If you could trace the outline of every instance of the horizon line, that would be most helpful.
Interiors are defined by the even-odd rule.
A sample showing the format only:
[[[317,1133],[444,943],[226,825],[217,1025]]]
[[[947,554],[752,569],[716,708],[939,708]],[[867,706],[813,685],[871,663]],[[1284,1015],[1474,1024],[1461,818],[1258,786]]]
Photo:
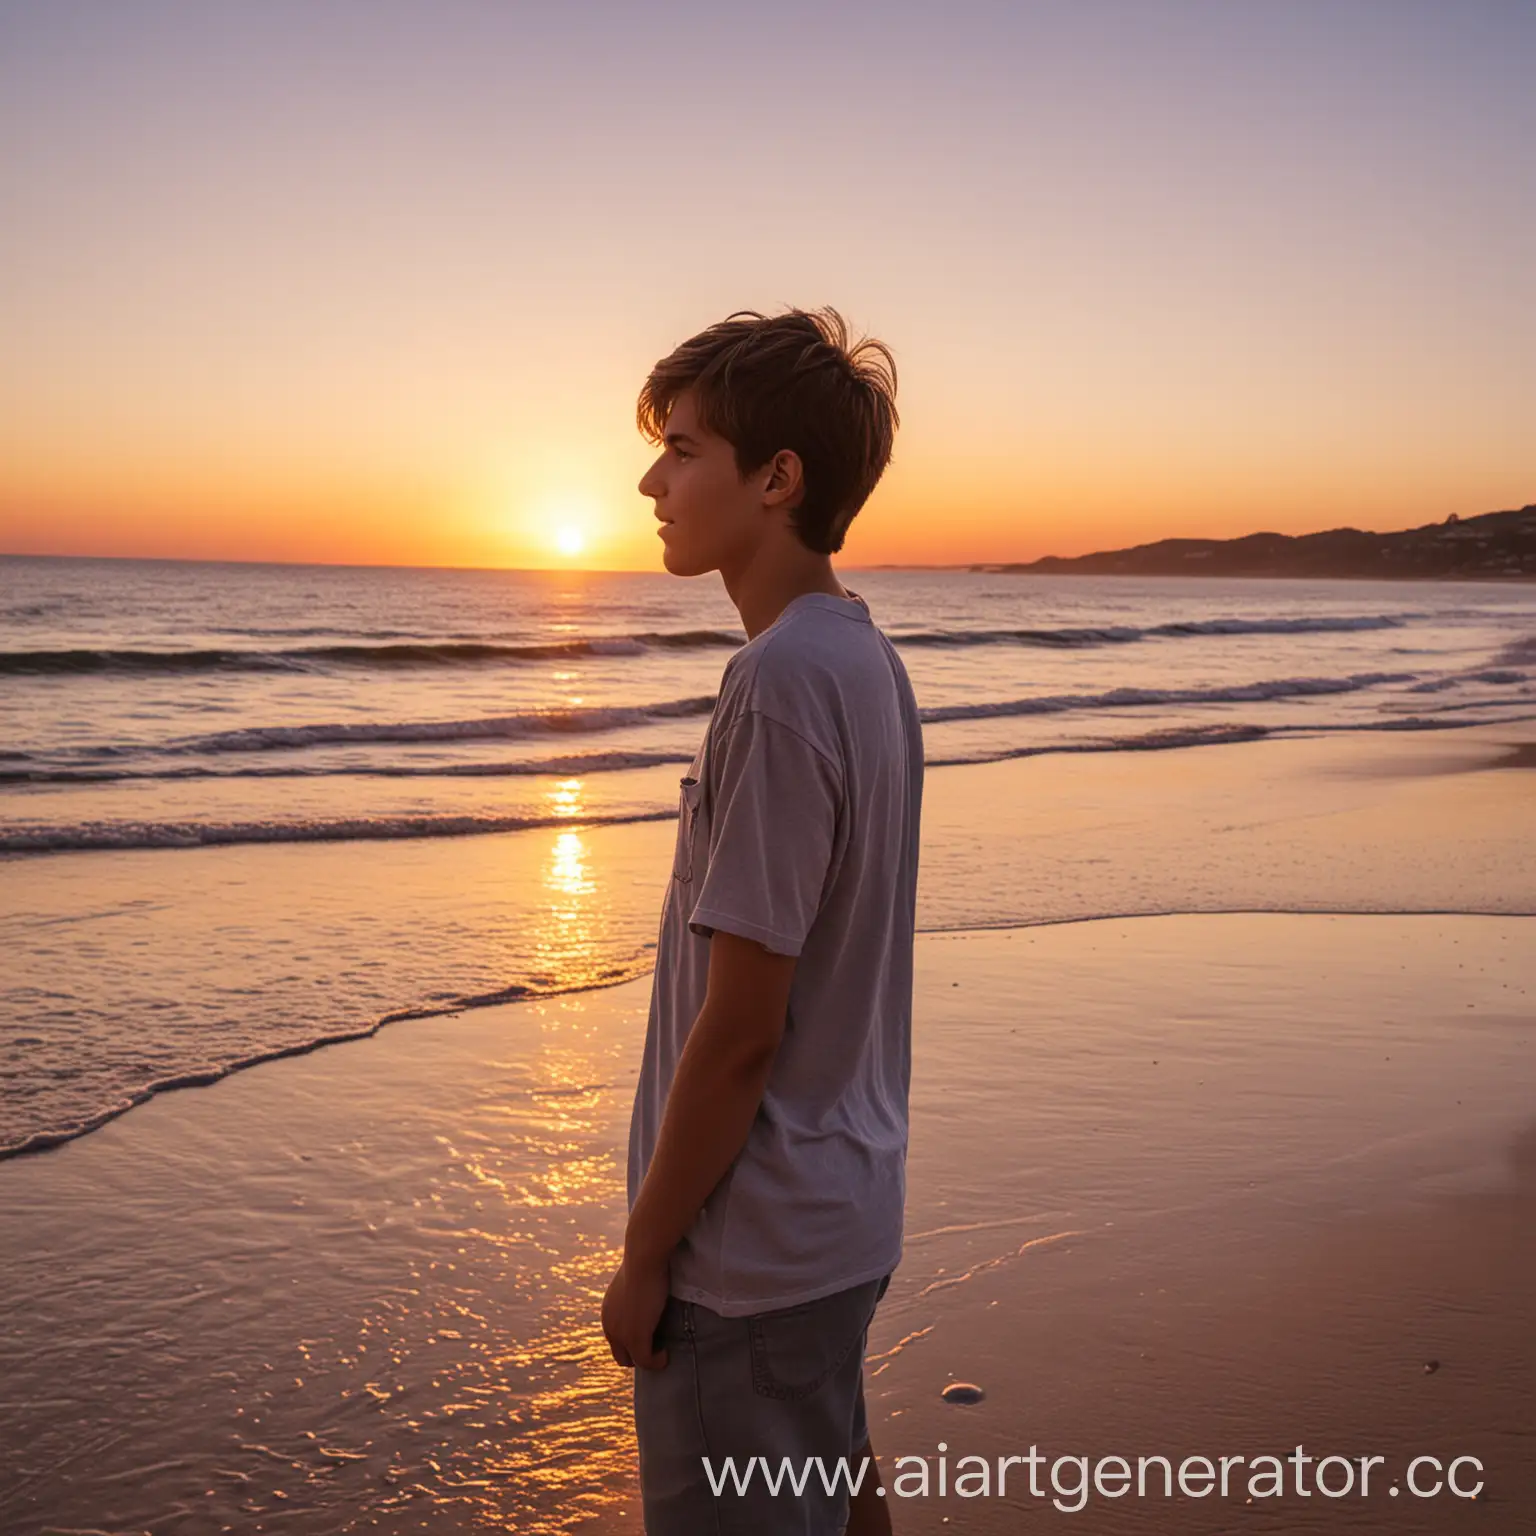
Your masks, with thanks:
[[[62,560],[252,566],[309,569],[400,570],[510,573],[523,574],[595,575],[668,574],[663,567],[520,566],[444,565],[384,562],[250,559],[160,555],[123,555],[0,551],[0,560]],[[987,571],[1000,567],[1031,565],[1047,559],[1072,560],[1086,557],[1044,555],[1031,560],[982,559],[954,562],[874,562],[850,564],[840,567],[849,571],[910,570]],[[1172,535],[1116,549],[1089,551],[1089,555],[1119,553],[1183,539],[1201,543],[1231,543],[1273,532],[1261,529],[1245,534],[1222,538]],[[1385,533],[1408,532],[1438,525],[1432,521],[1389,530],[1359,530],[1348,524],[1313,530],[1313,534],[1345,531]],[[1475,514],[1451,513],[1437,522],[1464,521],[1511,511],[1531,511],[1536,503]],[[1304,539],[1309,534],[1292,534],[1279,537]]]
[[[255,559],[157,555],[123,555],[14,551],[0,551],[0,560],[112,561],[116,562],[259,566],[314,569],[407,570],[568,575],[670,575],[660,563],[656,567],[534,566],[441,565],[386,562]],[[994,561],[966,561],[945,563],[916,562],[910,563],[877,562],[848,564],[839,567],[846,570],[969,570],[978,566],[1002,563]]]

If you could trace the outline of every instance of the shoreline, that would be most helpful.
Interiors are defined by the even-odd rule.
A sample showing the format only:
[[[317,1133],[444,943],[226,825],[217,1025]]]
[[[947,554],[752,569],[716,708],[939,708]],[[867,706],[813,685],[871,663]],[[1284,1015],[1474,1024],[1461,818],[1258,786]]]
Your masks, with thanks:
[[[934,903],[919,891],[919,931],[926,934],[993,931],[1153,916],[1256,913],[1536,915],[1536,880],[1516,856],[1522,824],[1536,837],[1536,808],[1513,782],[1486,769],[1536,767],[1536,725],[1519,732],[1487,726],[1428,733],[1343,733],[1226,743],[1186,758],[1180,751],[1032,756],[978,764],[929,784],[924,857],[991,871],[987,901]],[[516,996],[556,995],[621,984],[649,973],[648,946],[606,962],[613,975],[579,974],[560,984],[526,978],[433,1003],[426,996],[314,1038],[292,1038],[134,1087],[131,1102],[102,1106],[87,1125],[39,1128],[0,1148],[0,1164],[67,1145],[155,1099],[213,1083],[271,1060],[373,1036],[389,1024],[494,1006]],[[620,837],[625,869],[662,868],[670,826],[659,821],[589,834],[595,860],[599,837]],[[1485,787],[1508,786],[1477,811],[1483,831],[1473,840],[1473,808],[1454,782],[1473,773]],[[257,850],[216,850],[222,867],[251,872],[250,857],[274,858],[290,845],[270,845]],[[1389,838],[1404,843],[1398,861],[1411,875],[1418,902],[1400,900],[1404,887],[1379,852]],[[1306,880],[1253,879],[1253,866],[1277,872],[1303,852],[1314,861]],[[982,826],[1001,830],[1021,857],[998,863],[997,840],[978,835]],[[1032,801],[1058,807],[1049,826],[1033,819]],[[1134,861],[1123,850],[1127,823],[1138,840]],[[384,857],[419,843],[369,845]],[[158,858],[158,849],[120,853],[122,859]],[[652,918],[637,917],[636,945]]]
[[[459,1017],[480,1009],[498,1009],[511,1004],[603,992],[648,978],[648,969],[608,981],[592,981],[546,991],[508,987],[505,994],[437,1008],[421,1007],[394,1012],[352,1031],[334,1034],[261,1053],[219,1069],[196,1072],[149,1086],[130,1102],[108,1110],[88,1126],[55,1132],[44,1131],[17,1145],[0,1145],[0,1166],[14,1159],[30,1158],[80,1141],[145,1105],[191,1089],[214,1087],[227,1079],[262,1066],[376,1038],[388,1025]],[[1068,916],[920,928],[918,938],[958,938],[1028,932],[1032,930],[1181,918],[1230,917],[1321,917],[1416,918],[1421,917],[1511,919],[1536,918],[1536,912],[1513,912],[1505,909],[1423,908],[1213,907],[1096,913],[1088,916]]]

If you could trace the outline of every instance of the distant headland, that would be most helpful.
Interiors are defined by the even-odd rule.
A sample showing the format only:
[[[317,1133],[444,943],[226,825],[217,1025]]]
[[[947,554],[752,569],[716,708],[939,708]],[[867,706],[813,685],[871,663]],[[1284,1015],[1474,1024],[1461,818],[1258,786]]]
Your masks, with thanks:
[[[1026,563],[989,563],[970,566],[976,571],[1044,574],[1412,579],[1536,579],[1536,503],[1532,506],[1464,518],[1453,515],[1442,522],[1388,534],[1344,528],[1297,536],[1263,532],[1232,539],[1167,539],[1136,547],[1069,558],[1051,556]]]

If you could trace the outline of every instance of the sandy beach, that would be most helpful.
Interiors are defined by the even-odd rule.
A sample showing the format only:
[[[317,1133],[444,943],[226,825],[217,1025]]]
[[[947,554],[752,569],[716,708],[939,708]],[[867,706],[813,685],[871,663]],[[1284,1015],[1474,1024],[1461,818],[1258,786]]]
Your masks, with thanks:
[[[903,1536],[1536,1536],[1536,2],[803,5],[0,2],[0,1536],[646,1536],[807,1536],[829,1507]],[[698,1435],[719,1459],[732,1432],[840,1449],[863,1407],[883,1504],[859,1498],[870,1466],[712,1465],[690,1486]],[[650,1359],[652,1308],[683,1324],[683,1368],[641,1384],[642,1494],[631,1359]],[[735,1333],[672,1301],[730,1309],[812,1298]],[[755,1527],[752,1479],[791,1490],[773,1531]]]
[[[959,860],[991,844],[983,876],[1070,897],[1043,925],[970,932],[961,902],[919,940],[907,1251],[870,1338],[870,1422],[889,1482],[898,1456],[927,1458],[930,1494],[892,1499],[899,1530],[1014,1531],[1022,1519],[1099,1531],[1521,1530],[1536,1484],[1532,1423],[1536,934],[1531,779],[1483,769],[1529,759],[1518,730],[1366,736],[940,770],[931,775],[929,837]],[[0,1168],[4,1332],[0,1525],[7,1532],[638,1531],[626,1378],[607,1358],[595,1314],[622,1227],[623,1144],[648,992],[640,981],[416,1021],[155,1099],[86,1137]],[[1290,1456],[1299,1443],[1310,1456],[1381,1457],[1367,1497],[1286,1494],[1162,1497],[1089,1497],[1078,1514],[1050,1483],[1056,1458]],[[1480,1460],[1480,1497],[1414,1497],[1402,1477],[1415,1455]],[[1040,1498],[1015,1463],[1004,1495],[956,1493],[960,1457],[1028,1456],[1044,1456]],[[939,1394],[956,1380],[981,1386],[982,1402],[957,1407]],[[1072,921],[1071,901],[1145,915]],[[642,826],[592,834],[644,841],[666,829]]]

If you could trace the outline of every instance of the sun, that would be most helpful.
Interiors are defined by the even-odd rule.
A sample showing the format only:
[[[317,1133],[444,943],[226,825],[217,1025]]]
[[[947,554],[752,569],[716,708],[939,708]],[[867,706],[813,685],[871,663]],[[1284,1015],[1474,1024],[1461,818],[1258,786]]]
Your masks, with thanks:
[[[598,495],[566,487],[536,496],[522,508],[516,519],[514,537],[539,567],[562,568],[583,567],[601,552],[606,541],[609,522],[606,508]]]

